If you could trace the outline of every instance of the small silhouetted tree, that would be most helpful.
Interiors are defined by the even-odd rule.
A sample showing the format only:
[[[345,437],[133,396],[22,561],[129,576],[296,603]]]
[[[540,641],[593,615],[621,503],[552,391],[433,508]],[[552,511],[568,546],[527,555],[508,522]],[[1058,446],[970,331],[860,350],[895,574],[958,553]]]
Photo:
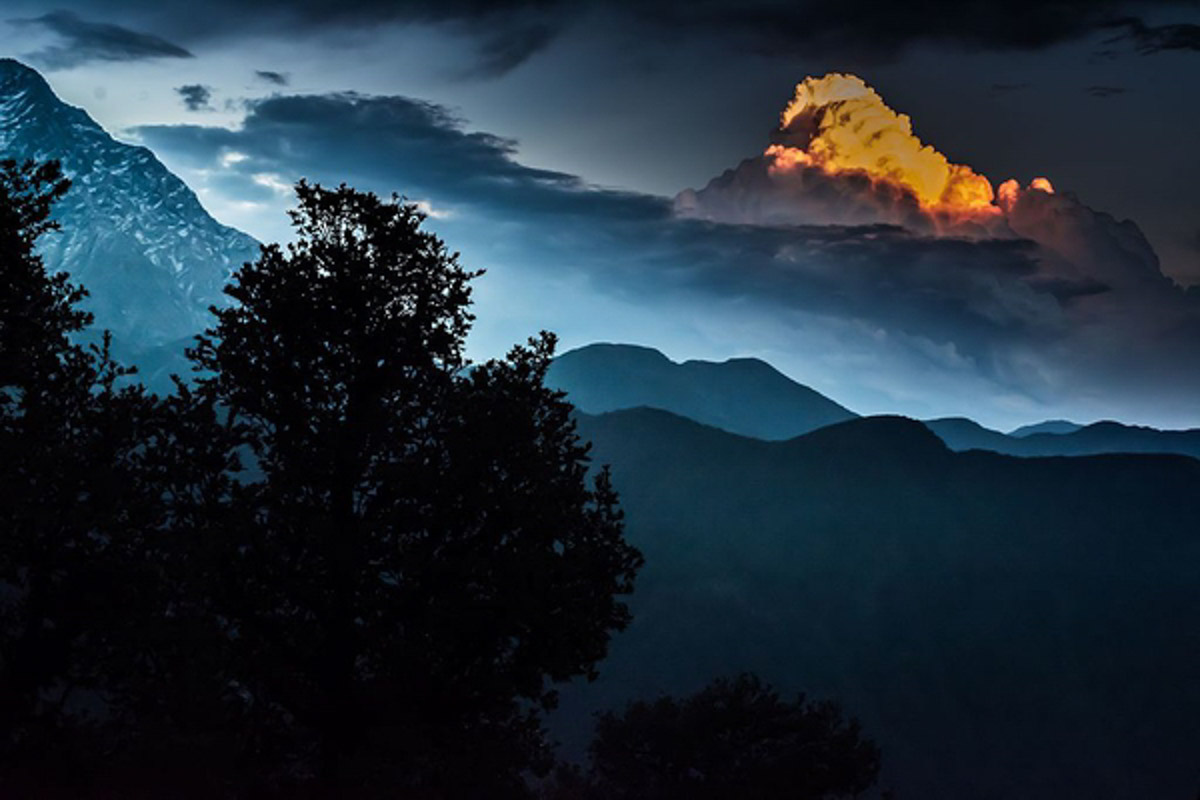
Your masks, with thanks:
[[[52,776],[81,777],[111,749],[124,722],[123,698],[129,691],[146,613],[156,609],[162,571],[146,553],[146,536],[159,522],[156,494],[142,479],[143,430],[155,402],[136,386],[117,388],[127,371],[111,360],[107,334],[101,345],[86,347],[72,340],[92,319],[76,305],[86,295],[63,274],[48,275],[36,250],[38,238],[58,227],[50,218],[52,206],[69,188],[57,163],[0,162],[0,687],[0,782],[14,791],[23,784],[42,785]]]
[[[420,227],[424,217],[414,206],[341,187],[335,190],[299,183],[294,245],[267,247],[226,289],[235,301],[190,354],[203,377],[197,392],[221,412],[247,458],[247,473],[230,494],[240,520],[227,537],[214,610],[228,630],[234,701],[242,705],[247,759],[261,770],[272,764],[299,783],[312,778],[326,791],[392,791],[415,797],[499,797],[524,793],[521,771],[547,764],[538,713],[555,705],[554,682],[593,673],[612,633],[625,627],[630,615],[617,596],[629,592],[641,556],[626,542],[616,497],[603,470],[589,489],[587,448],[577,437],[568,402],[542,384],[555,344],[548,333],[498,360],[471,367],[463,356],[472,278],[438,238]]]
[[[857,796],[875,784],[880,766],[880,749],[862,735],[857,722],[845,720],[835,703],[806,701],[803,695],[789,702],[754,676],[744,675],[732,680],[717,680],[696,694],[680,699],[665,697],[652,702],[634,701],[620,714],[609,712],[599,716],[591,749],[591,773],[585,785],[578,773],[563,771],[553,796],[604,798],[608,800],[665,800],[677,798],[696,800],[733,800],[740,797],[761,800],[820,800]]]

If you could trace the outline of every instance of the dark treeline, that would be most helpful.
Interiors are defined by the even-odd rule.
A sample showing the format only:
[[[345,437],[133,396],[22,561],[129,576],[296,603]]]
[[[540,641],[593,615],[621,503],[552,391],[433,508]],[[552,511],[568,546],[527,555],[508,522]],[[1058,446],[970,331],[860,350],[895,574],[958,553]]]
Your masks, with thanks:
[[[56,164],[0,162],[0,782],[7,794],[91,796],[400,796],[413,798],[596,797],[832,797],[858,794],[875,782],[879,753],[833,706],[785,702],[751,676],[716,683],[694,698],[636,705],[600,719],[590,770],[559,767],[554,778],[532,789],[555,765],[540,717],[556,705],[555,683],[596,675],[611,636],[631,621],[625,604],[642,556],[624,540],[622,514],[605,468],[593,471],[564,396],[542,385],[556,341],[546,332],[498,360],[470,366],[464,358],[472,278],[411,205],[344,188],[297,185],[296,244],[266,247],[226,288],[233,301],[188,353],[197,373],[164,398],[149,394],[110,354],[108,337],[86,347],[75,340],[92,320],[76,306],[86,293],[63,275],[47,275],[35,247],[52,228],[51,207],[69,188]]]

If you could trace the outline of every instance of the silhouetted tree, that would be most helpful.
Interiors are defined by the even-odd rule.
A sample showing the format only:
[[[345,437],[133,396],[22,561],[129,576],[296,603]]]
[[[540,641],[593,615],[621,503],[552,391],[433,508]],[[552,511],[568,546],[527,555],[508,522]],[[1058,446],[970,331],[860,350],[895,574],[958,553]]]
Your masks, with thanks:
[[[538,712],[555,705],[552,683],[593,673],[612,633],[626,626],[630,614],[616,596],[629,592],[641,555],[624,541],[621,515],[605,471],[587,487],[587,448],[576,436],[569,403],[542,384],[555,345],[548,333],[498,360],[471,367],[463,357],[472,274],[422,225],[424,217],[414,206],[341,187],[333,191],[302,182],[297,187],[296,244],[265,247],[257,263],[245,265],[226,290],[237,303],[217,313],[217,324],[190,354],[204,376],[197,391],[223,418],[247,458],[248,475],[229,492],[241,522],[226,539],[214,609],[227,627],[236,703],[242,703],[248,757],[260,765],[274,764],[298,783],[312,775],[326,791],[403,791],[410,797],[518,796],[524,792],[521,770],[547,765]]]
[[[161,504],[141,476],[143,430],[155,402],[135,386],[117,388],[126,371],[111,360],[107,334],[100,345],[86,347],[71,341],[92,319],[76,305],[86,295],[63,274],[47,275],[35,248],[39,237],[57,227],[50,217],[52,205],[69,187],[57,164],[5,161],[0,163],[0,734],[0,780],[12,791],[23,783],[41,784],[52,774],[80,777],[111,745],[123,722],[123,696],[130,691],[145,615],[155,609],[162,571],[146,553],[146,534],[157,525]]]
[[[754,676],[744,675],[732,680],[718,680],[690,697],[633,702],[620,715],[611,712],[600,715],[591,749],[591,773],[585,786],[578,772],[563,771],[551,796],[557,798],[588,797],[609,800],[664,800],[683,797],[692,800],[733,800],[737,798],[811,800],[857,796],[875,784],[880,766],[880,751],[874,743],[862,737],[858,722],[845,720],[836,704],[807,702],[803,694],[789,703]]]
[[[253,732],[247,729],[246,704],[230,642],[237,635],[223,615],[221,600],[238,576],[229,561],[245,528],[238,496],[243,478],[236,426],[230,427],[213,402],[176,377],[176,392],[155,402],[142,421],[139,469],[134,477],[154,498],[159,512],[142,541],[144,557],[155,566],[157,583],[143,606],[135,610],[139,634],[136,646],[121,648],[119,670],[127,677],[113,705],[122,714],[110,757],[91,783],[98,796],[206,798],[225,796],[258,796],[253,769],[239,761]]]

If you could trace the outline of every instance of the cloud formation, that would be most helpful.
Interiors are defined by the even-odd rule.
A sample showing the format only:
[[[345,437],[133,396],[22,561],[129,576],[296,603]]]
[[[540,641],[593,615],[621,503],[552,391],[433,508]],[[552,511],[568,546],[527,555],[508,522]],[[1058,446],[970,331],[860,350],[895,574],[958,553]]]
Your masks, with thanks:
[[[676,197],[676,211],[682,215],[726,222],[757,224],[896,224],[921,233],[992,236],[1002,227],[1003,210],[995,201],[995,193],[989,180],[966,165],[956,164],[915,136],[910,118],[889,108],[875,91],[857,76],[833,73],[820,78],[807,78],[796,86],[794,97],[781,114],[779,125],[762,157],[745,161],[698,192],[688,190]],[[1051,191],[1049,182],[1039,178],[1038,189]]]
[[[774,352],[810,353],[847,387],[882,382],[911,408],[937,406],[932,387],[945,396],[968,384],[978,412],[993,400],[1085,416],[1105,413],[1164,424],[1177,419],[1198,422],[1194,401],[1200,387],[1200,295],[1184,293],[1161,275],[1153,252],[1133,223],[1119,222],[1045,186],[1000,186],[995,203],[1004,231],[940,236],[927,226],[902,224],[927,214],[914,192],[894,191],[891,200],[900,224],[861,213],[850,223],[787,217],[759,182],[737,183],[741,219],[679,217],[666,198],[596,188],[571,175],[522,165],[512,140],[466,129],[464,122],[443,107],[413,99],[345,94],[279,97],[255,102],[239,130],[192,125],[139,128],[143,142],[203,175],[206,190],[249,202],[278,202],[278,188],[300,177],[407,195],[440,211],[436,226],[455,245],[469,248],[494,277],[515,274],[512,292],[531,293],[560,279],[587,281],[587,296],[648,308],[660,317],[669,304],[685,304],[691,316],[771,328]],[[884,184],[854,173],[831,175],[809,165],[794,196],[818,208],[854,201],[876,209]],[[538,311],[571,326],[587,313],[563,297],[548,297]],[[769,172],[737,168],[715,183],[742,172],[766,182]]]
[[[376,29],[385,25],[429,25],[463,36],[474,44],[475,60],[461,72],[464,77],[493,77],[515,69],[550,43],[569,24],[594,8],[592,2],[574,3],[563,0],[407,0],[312,0],[259,0],[251,5],[239,0],[208,0],[201,15],[189,4],[165,4],[156,0],[61,0],[65,4],[86,8],[89,14],[105,14],[112,18],[144,20],[190,44],[247,37],[312,35],[323,36],[337,30]],[[257,76],[272,83],[283,74],[265,69]],[[56,17],[70,12],[55,12],[46,24],[61,25]],[[69,53],[56,54],[61,58],[69,58]]]
[[[280,72],[268,70],[255,70],[255,76],[259,79],[277,86],[287,86],[290,82],[289,77],[285,74]]]
[[[461,120],[443,106],[403,97],[376,97],[349,92],[337,94],[277,96],[253,102],[240,130],[200,126],[142,126],[135,131],[150,146],[189,153],[203,165],[233,151],[243,156],[232,164],[237,174],[274,173],[297,177],[321,172],[356,185],[376,185],[378,175],[392,176],[388,191],[397,190],[415,198],[434,194],[445,202],[508,207],[515,213],[589,214],[616,197],[622,203],[606,205],[607,213],[650,214],[661,219],[669,216],[669,203],[661,198],[593,189],[573,175],[524,166],[515,160],[516,142],[486,133],[465,131]]]
[[[212,88],[198,84],[191,84],[178,87],[175,90],[188,110],[193,111],[211,110],[210,102],[212,95]]]
[[[1132,43],[1137,51],[1143,55],[1151,55],[1166,51],[1200,51],[1200,25],[1189,23],[1180,23],[1157,25],[1150,25],[1136,17],[1128,17],[1109,22],[1104,27],[1122,29],[1123,32],[1107,40],[1105,44],[1115,44],[1128,41]]]
[[[1063,0],[1053,3],[1019,0],[1003,3],[933,0],[924,2],[880,4],[866,0],[783,2],[768,0],[744,3],[722,2],[696,4],[677,0],[647,3],[643,13],[665,27],[676,29],[701,29],[744,40],[757,49],[772,52],[808,52],[846,54],[881,58],[892,57],[911,46],[924,43],[982,48],[997,50],[1035,50],[1082,38],[1113,20],[1115,15],[1145,4],[1104,0]]]
[[[551,22],[532,22],[527,24],[513,26],[482,36],[478,49],[478,56],[475,62],[460,73],[462,77],[499,77],[518,67],[534,54],[547,47],[559,33],[558,26]]]
[[[685,190],[674,201],[679,216],[743,225],[892,224],[921,234],[977,239],[1024,239],[1038,244],[1038,268],[1029,279],[1063,301],[1117,289],[1170,288],[1171,282],[1162,275],[1156,255],[1136,225],[1093,210],[1072,196],[1057,194],[1048,178],[1035,178],[1026,188],[1009,179],[994,190],[990,181],[967,166],[952,163],[915,135],[910,118],[889,108],[880,96],[858,77],[838,74],[806,79],[796,87],[795,96],[781,114],[780,123],[762,157],[746,160],[699,191]]]
[[[35,27],[51,32],[63,40],[63,44],[47,46],[26,55],[29,60],[51,70],[73,68],[92,61],[134,61],[155,58],[193,58],[189,51],[160,37],[112,24],[87,21],[71,11],[59,10],[34,18],[10,20],[11,24],[23,27]]]
[[[464,35],[475,44],[475,61],[462,70],[463,77],[496,77],[519,67],[572,26],[593,24],[598,20],[618,20],[618,27],[652,47],[663,41],[694,41],[759,54],[791,56],[797,53],[863,61],[894,59],[912,47],[925,46],[1011,51],[1043,49],[1116,30],[1114,44],[1128,43],[1144,55],[1170,50],[1196,50],[1200,27],[1185,22],[1147,23],[1144,15],[1195,6],[1192,0],[1014,0],[1001,4],[979,0],[923,0],[917,3],[880,4],[871,0],[703,0],[498,0],[484,3],[477,0],[304,0],[262,0],[251,7],[235,0],[211,0],[200,17],[188,6],[138,0],[63,0],[98,14],[148,20],[186,42],[279,32],[323,34],[334,28],[363,28],[385,24],[435,25]],[[58,48],[48,59],[71,60],[70,48]],[[52,18],[48,24],[71,28]]]
[[[675,210],[681,217],[768,228],[820,224],[893,224],[923,235],[961,240],[968,251],[982,253],[1009,239],[1026,243],[1030,267],[1015,278],[1036,297],[1052,299],[1058,314],[1044,313],[1018,319],[1038,341],[1034,321],[1057,320],[1062,335],[1057,348],[1045,337],[1038,348],[1044,354],[1060,350],[1058,370],[1066,366],[1096,386],[1099,375],[1113,381],[1121,370],[1154,374],[1163,391],[1186,384],[1188,393],[1200,390],[1195,381],[1180,379],[1172,367],[1194,362],[1200,322],[1200,303],[1162,274],[1157,256],[1137,225],[1090,208],[1073,195],[1057,193],[1048,179],[1038,178],[1023,188],[1013,179],[993,189],[987,179],[965,166],[954,165],[914,136],[909,118],[890,109],[863,82],[836,75],[800,83],[766,152],[726,172],[699,191],[686,190],[676,197]],[[957,269],[996,288],[990,299],[1021,297],[988,270],[980,271],[981,258],[963,258]],[[945,283],[948,276],[920,272],[919,284],[928,290]],[[960,299],[979,308],[968,283],[954,284]],[[913,259],[904,256],[893,261],[908,274],[914,270]]]

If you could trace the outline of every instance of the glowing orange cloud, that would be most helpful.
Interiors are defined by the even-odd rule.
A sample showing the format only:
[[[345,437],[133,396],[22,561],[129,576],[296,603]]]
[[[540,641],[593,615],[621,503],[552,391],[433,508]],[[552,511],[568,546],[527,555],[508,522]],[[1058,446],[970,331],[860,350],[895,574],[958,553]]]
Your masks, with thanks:
[[[935,217],[956,221],[982,221],[1004,214],[1003,193],[1020,191],[1014,180],[1001,185],[1002,203],[998,206],[991,182],[967,166],[951,163],[945,156],[914,135],[910,118],[889,108],[872,88],[857,76],[835,73],[819,78],[809,77],[796,86],[794,97],[782,113],[775,141],[765,152],[769,174],[780,177],[801,167],[816,168],[830,175],[855,173],[868,176],[874,182],[887,182],[911,193],[923,210]],[[1046,178],[1037,178],[1029,188],[1053,193],[1052,187]]]
[[[1019,200],[1021,193],[1019,183],[1014,179],[1009,179],[1001,184],[997,189],[997,201],[1000,208],[1006,213],[1010,212]],[[1054,190],[1050,181],[1044,177],[1036,177],[1031,181],[1027,191],[1039,191],[1054,195]]]

